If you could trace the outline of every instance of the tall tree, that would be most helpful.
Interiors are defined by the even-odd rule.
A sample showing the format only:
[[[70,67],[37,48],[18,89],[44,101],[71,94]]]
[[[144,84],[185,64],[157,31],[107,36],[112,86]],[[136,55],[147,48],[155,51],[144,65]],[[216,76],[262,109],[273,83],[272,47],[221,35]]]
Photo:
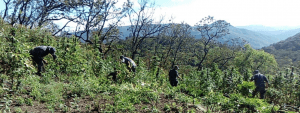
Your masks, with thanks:
[[[198,64],[198,70],[199,70],[203,67],[203,63],[207,58],[208,52],[209,54],[210,49],[214,47],[216,40],[228,34],[229,33],[229,29],[226,27],[230,26],[230,24],[223,20],[215,20],[213,17],[209,16],[204,18],[195,25],[197,30],[200,32],[202,47],[203,45],[202,50],[195,52],[197,54],[195,54],[198,58],[200,61]]]
[[[161,66],[165,65],[167,62],[171,62],[171,66],[172,68],[175,64],[179,64],[177,62],[178,59],[182,60],[183,63],[185,59],[184,57],[185,56],[180,53],[186,53],[189,51],[185,51],[188,49],[187,44],[190,44],[193,37],[191,34],[192,28],[191,26],[187,24],[182,22],[183,23],[179,24],[172,23],[168,28],[164,29],[160,36],[159,35],[157,43],[161,44],[163,46],[160,46],[160,52],[154,54],[160,54],[157,56],[161,57]]]
[[[72,17],[67,15],[71,13],[71,9],[75,7],[77,3],[69,1],[70,0],[3,0],[6,6],[4,10],[3,19],[12,25],[17,24],[21,24],[30,28],[40,27],[44,27],[48,28],[52,27],[54,19],[55,20],[59,20],[68,18]],[[61,31],[69,22],[67,22],[64,27],[60,28],[57,28],[57,31]],[[57,34],[56,32],[54,35]]]
[[[162,17],[158,20],[156,21],[154,17],[155,7],[154,8],[154,3],[149,3],[149,0],[140,0],[138,5],[139,7],[137,8],[133,7],[133,3],[131,3],[128,5],[130,9],[128,12],[129,20],[131,25],[130,26],[128,30],[130,33],[129,38],[132,40],[130,45],[131,57],[133,59],[135,59],[135,54],[139,53],[137,51],[140,47],[143,41],[147,38],[155,37],[160,32],[167,26],[163,24],[162,23],[164,18]]]
[[[95,36],[97,36],[99,40],[95,41],[100,43],[98,47],[99,51],[103,53],[102,49],[103,50],[101,46],[105,40],[110,45],[113,41],[119,38],[118,35],[119,33],[117,29],[120,23],[122,18],[126,16],[126,12],[129,8],[127,6],[128,2],[124,2],[124,4],[118,7],[115,5],[119,2],[116,0],[99,0],[95,1],[87,0],[81,0],[80,6],[77,7],[74,12],[79,18],[73,21],[77,23],[77,26],[75,32],[75,36],[78,37],[83,40],[90,43],[94,43],[90,40],[92,32]]]
[[[273,72],[277,69],[278,65],[276,61],[274,56],[261,50],[256,50],[252,48],[251,47],[248,43],[244,48],[243,51],[241,51],[237,53],[237,57],[234,59],[235,63],[235,64],[238,68],[241,74],[246,75],[251,75],[251,72],[258,69],[263,72],[268,73],[275,73]],[[244,77],[247,78],[249,77]]]

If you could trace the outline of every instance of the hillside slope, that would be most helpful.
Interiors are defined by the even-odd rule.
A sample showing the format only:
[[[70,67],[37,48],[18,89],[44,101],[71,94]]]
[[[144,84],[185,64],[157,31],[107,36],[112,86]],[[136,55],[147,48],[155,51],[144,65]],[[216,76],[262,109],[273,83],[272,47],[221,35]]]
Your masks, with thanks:
[[[233,27],[235,26],[230,26],[229,29],[229,33],[231,34],[225,35],[223,39],[219,39],[220,42],[223,42],[229,39],[236,38],[240,38],[246,41],[250,44],[252,48],[257,49],[259,49],[265,46],[267,46],[278,41],[280,41],[279,40],[270,36],[268,36],[252,31],[245,29],[239,28]],[[195,30],[191,33],[197,38],[201,37],[199,32]]]
[[[278,63],[282,66],[291,64],[296,65],[298,65],[298,61],[300,61],[299,54],[300,56],[300,33],[299,33],[295,35],[277,43],[271,45],[267,47],[262,48],[264,51],[269,53],[274,54],[275,57]]]
[[[279,40],[279,41],[287,39],[287,38],[292,36],[300,32],[300,26],[292,26],[294,27],[288,26],[273,27],[269,27],[260,25],[251,25],[247,26],[237,26],[237,28],[241,28],[253,31],[267,36],[273,37]]]
[[[283,92],[281,89],[298,89],[289,85],[275,84],[277,85],[283,85],[278,89],[267,90],[265,101],[257,98],[249,98],[251,94],[249,91],[254,89],[254,82],[243,81],[244,77],[233,64],[231,69],[220,70],[216,64],[214,68],[203,68],[203,70],[197,71],[191,66],[181,66],[179,73],[181,78],[177,87],[172,87],[169,82],[168,77],[168,69],[158,68],[154,65],[147,66],[145,62],[150,61],[145,58],[140,57],[137,63],[137,71],[134,73],[127,70],[127,66],[120,63],[119,57],[124,49],[121,45],[106,57],[101,54],[95,46],[90,44],[83,44],[75,37],[55,37],[50,33],[43,29],[28,29],[20,24],[13,27],[0,20],[0,43],[0,101],[0,111],[7,112],[85,112],[93,113],[96,112],[122,112],[126,113],[137,112],[179,112],[190,113],[213,112],[263,112],[278,111],[283,100],[294,105],[299,105],[295,102],[297,93],[287,92],[294,97],[283,95],[269,95],[278,92]],[[50,45],[56,48],[57,59],[54,61],[50,55],[43,57],[48,62],[44,64],[44,70],[41,76],[36,75],[37,70],[29,54],[29,50],[40,45]],[[260,52],[261,51],[250,49],[245,54],[249,53],[252,58],[257,57],[250,54]],[[112,81],[110,77],[111,73],[117,73],[117,81]],[[244,61],[243,51],[240,56],[238,61]],[[273,86],[274,82],[270,80],[270,86]],[[275,60],[271,57],[263,57],[262,59],[266,58]],[[269,104],[269,102],[278,102],[275,104]],[[291,90],[294,92],[300,92],[297,90]],[[156,64],[155,60],[151,60]],[[153,74],[158,72],[160,74]]]

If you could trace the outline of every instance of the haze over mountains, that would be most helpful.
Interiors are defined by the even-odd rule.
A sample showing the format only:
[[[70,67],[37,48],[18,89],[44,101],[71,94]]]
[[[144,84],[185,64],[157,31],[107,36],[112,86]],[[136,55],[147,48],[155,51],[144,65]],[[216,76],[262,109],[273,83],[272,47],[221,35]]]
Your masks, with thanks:
[[[287,39],[287,38],[296,34],[300,32],[300,25],[299,28],[293,27],[267,27],[260,25],[255,25],[257,26],[252,25],[250,26],[240,26],[236,27],[232,26],[229,27],[229,34],[224,37],[224,39],[239,38],[240,38],[246,41],[255,49],[260,49],[263,47],[265,47],[277,42]],[[129,31],[128,33],[127,28],[130,26],[123,26],[119,28],[120,30],[123,34],[124,37],[129,36]],[[196,31],[198,30],[193,29],[193,31],[191,31],[192,35],[196,37],[194,38],[200,38],[200,32]],[[223,42],[226,40],[221,39],[219,41]]]
[[[219,39],[218,41],[223,42],[229,39],[234,38],[240,38],[246,41],[250,44],[252,48],[257,49],[261,49],[262,47],[266,47],[270,45],[286,39],[300,32],[300,25],[297,29],[297,27],[268,27],[260,25],[252,25],[248,26],[236,26],[238,27],[230,26],[229,29],[229,33],[231,34],[225,35],[223,39]],[[120,38],[123,39],[124,39],[129,36],[130,32],[126,30],[130,27],[128,26],[120,26],[119,29],[121,33],[122,33]],[[195,29],[194,28],[191,32],[194,37],[195,35],[195,38],[201,38],[200,32],[199,32]],[[84,34],[83,37],[85,36]]]
[[[283,67],[283,66],[287,66],[293,64],[291,65],[298,66],[299,66],[300,62],[299,63],[300,59],[300,32],[297,34],[286,39],[266,47],[261,48],[264,50],[264,51],[274,55],[279,65]]]
[[[240,37],[240,38],[245,40],[246,41],[250,44],[252,48],[257,49],[261,49],[262,47],[266,47],[270,45],[286,39],[289,37],[293,36],[298,33],[300,32],[300,26],[294,27],[282,26],[284,27],[268,27],[260,25],[252,25],[248,26],[240,26],[234,27],[236,26],[230,26],[229,29],[229,34],[224,37],[224,39],[236,38]],[[192,34],[197,36],[200,35],[199,32],[195,31],[193,31]],[[224,40],[220,40],[221,42]]]
[[[227,39],[236,38],[240,38],[248,42],[253,48],[258,49],[263,48],[261,47],[267,46],[271,44],[279,41],[279,40],[273,37],[266,35],[253,31],[245,29],[239,28],[232,26],[230,26],[229,29],[229,34],[225,36],[224,35],[224,39],[220,39],[219,41],[224,42],[226,38]],[[198,31],[193,31],[192,34],[196,36],[196,38],[200,37],[200,35]]]
[[[300,26],[289,26],[273,27],[268,27],[260,25],[251,25],[249,26],[237,26],[237,28],[241,28],[249,30],[254,31],[261,34],[272,37],[275,39],[278,39],[279,41],[287,39],[289,37],[293,36],[298,33],[300,32]]]

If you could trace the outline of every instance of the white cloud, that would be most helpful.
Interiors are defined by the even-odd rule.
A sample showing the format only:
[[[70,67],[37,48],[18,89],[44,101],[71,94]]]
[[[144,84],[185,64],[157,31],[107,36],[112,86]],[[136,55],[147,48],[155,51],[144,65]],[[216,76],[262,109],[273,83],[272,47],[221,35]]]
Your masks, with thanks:
[[[74,31],[76,27],[77,24],[72,22],[70,22],[67,26],[66,28],[65,26],[65,30],[68,31]],[[59,25],[59,27],[63,27],[68,21],[67,19],[61,19],[63,20],[54,21],[55,24]]]

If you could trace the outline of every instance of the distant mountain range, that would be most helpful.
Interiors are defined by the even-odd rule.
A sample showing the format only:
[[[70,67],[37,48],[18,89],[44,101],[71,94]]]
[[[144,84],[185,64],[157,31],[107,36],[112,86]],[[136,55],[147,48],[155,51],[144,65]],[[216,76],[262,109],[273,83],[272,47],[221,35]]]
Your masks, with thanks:
[[[240,28],[247,29],[253,31],[277,31],[284,30],[282,31],[287,30],[291,30],[295,29],[300,28],[300,26],[282,26],[272,27],[260,25],[249,25],[247,26],[237,26],[235,27]]]
[[[279,40],[270,36],[265,35],[257,32],[245,29],[239,28],[232,26],[230,26],[229,29],[229,34],[225,36],[224,37],[222,41],[222,39],[218,40],[222,42],[226,40],[224,39],[240,38],[248,42],[253,48],[258,49],[263,48],[261,47],[267,46],[271,44],[279,41]],[[200,37],[200,35],[198,31],[194,31],[191,33],[197,37],[195,38]]]
[[[300,28],[298,29],[284,30],[275,30],[279,28],[263,27],[265,26],[258,27],[248,26],[250,27],[243,26],[245,27],[238,27],[230,26],[229,29],[229,33],[231,33],[223,37],[225,38],[218,41],[222,42],[226,41],[223,39],[240,38],[246,41],[255,49],[261,49],[261,48],[280,41],[285,39],[299,32],[300,32]],[[122,32],[124,37],[129,36],[129,32],[127,30],[129,26],[121,26],[123,27],[119,27],[120,31]],[[194,38],[200,38],[200,32],[194,29],[191,33],[196,37]],[[266,31],[259,31],[259,29],[262,30],[268,30]],[[253,29],[254,30],[249,30],[249,29]],[[257,30],[254,29],[257,28]]]
[[[264,47],[262,48],[264,51],[274,55],[280,67],[281,66],[289,65],[293,64],[295,66],[299,66],[300,57],[300,31],[295,35],[286,39],[271,45],[267,47]]]
[[[299,33],[293,36],[281,41],[274,44],[271,44],[270,46],[262,48],[263,49],[268,52],[270,52],[274,50],[281,50],[296,51],[300,51],[300,31]]]
[[[268,27],[260,25],[251,25],[249,26],[237,26],[237,28],[241,28],[246,29],[257,32],[264,35],[272,37],[275,39],[278,39],[279,41],[287,39],[287,38],[292,36],[300,32],[300,26],[288,27],[289,26],[275,27]]]
[[[281,30],[285,28],[284,27],[283,27],[279,28],[274,27],[267,27],[259,25],[253,26],[240,26],[236,27],[232,26],[229,27],[229,33],[231,33],[223,37],[225,38],[218,41],[222,42],[226,41],[223,39],[240,38],[246,41],[255,49],[260,49],[263,47],[265,47],[277,42],[287,39],[287,38],[296,34],[300,32],[300,28],[296,29],[293,27],[285,27],[288,30]],[[124,39],[129,36],[130,32],[129,32],[126,30],[130,27],[128,26],[120,26],[119,29],[122,34],[120,38],[123,39]],[[200,32],[196,31],[198,30],[193,29],[193,31],[191,31],[192,35],[196,37],[194,38],[200,38]]]

